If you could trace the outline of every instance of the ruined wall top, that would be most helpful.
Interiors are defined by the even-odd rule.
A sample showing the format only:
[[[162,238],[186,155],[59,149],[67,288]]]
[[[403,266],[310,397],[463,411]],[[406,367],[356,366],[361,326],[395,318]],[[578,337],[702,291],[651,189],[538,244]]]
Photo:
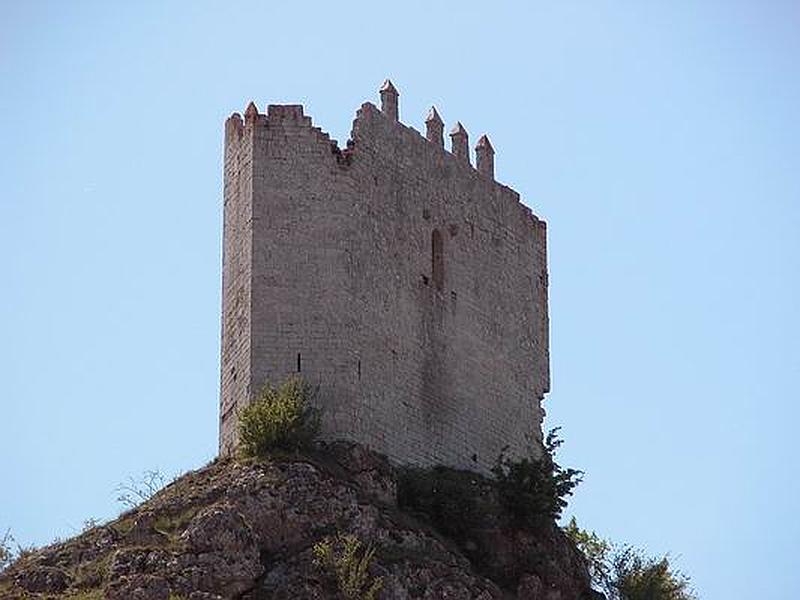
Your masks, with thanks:
[[[444,146],[444,122],[435,106],[431,106],[425,119],[425,133],[424,137],[415,129],[402,123],[399,118],[399,92],[389,78],[380,87],[381,109],[370,102],[365,102],[357,112],[352,132],[345,149],[340,149],[338,143],[319,127],[314,127],[311,118],[305,115],[303,105],[268,105],[265,113],[260,113],[254,101],[249,103],[243,115],[234,112],[226,122],[226,140],[230,143],[240,139],[246,127],[275,127],[298,126],[314,128],[321,142],[331,145],[331,152],[344,167],[349,163],[349,157],[358,152],[355,132],[358,128],[359,120],[379,113],[398,127],[417,135],[419,144],[428,142],[462,165],[474,172],[495,182],[495,150],[485,132],[480,136],[475,147],[475,166],[471,162],[468,131],[460,121],[455,122],[449,132],[450,144],[449,152]],[[518,194],[506,186],[496,183],[508,192],[513,193],[519,202]],[[535,220],[530,210],[524,207],[530,215]]]

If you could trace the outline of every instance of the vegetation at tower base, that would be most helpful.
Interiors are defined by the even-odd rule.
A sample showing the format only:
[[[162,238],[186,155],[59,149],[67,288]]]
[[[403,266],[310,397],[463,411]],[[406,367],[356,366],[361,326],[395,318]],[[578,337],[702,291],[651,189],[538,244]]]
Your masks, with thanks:
[[[239,431],[239,446],[241,454],[246,457],[265,457],[275,450],[295,451],[310,447],[319,429],[318,413],[311,405],[313,393],[311,386],[298,377],[290,377],[276,388],[269,384],[265,385],[254,400],[238,412]]]
[[[479,527],[487,512],[498,512],[499,506],[508,518],[506,526],[535,530],[546,527],[558,519],[567,504],[567,499],[581,480],[582,472],[575,469],[561,467],[555,460],[555,452],[562,443],[556,427],[547,436],[542,457],[538,460],[523,459],[514,461],[503,455],[498,458],[493,481],[488,481],[469,471],[460,471],[443,467],[428,469],[408,468],[402,469],[399,478],[398,501],[401,508],[423,514],[443,534],[458,539]]]
[[[545,442],[543,454],[539,460],[531,460],[524,458],[518,461],[513,461],[502,455],[493,471],[502,503],[519,525],[536,528],[543,522],[548,522],[559,519],[563,510],[567,505],[567,497],[572,495],[574,488],[581,482],[583,473],[575,469],[561,467],[555,460],[555,452],[564,442],[558,436],[559,427],[548,432]]]

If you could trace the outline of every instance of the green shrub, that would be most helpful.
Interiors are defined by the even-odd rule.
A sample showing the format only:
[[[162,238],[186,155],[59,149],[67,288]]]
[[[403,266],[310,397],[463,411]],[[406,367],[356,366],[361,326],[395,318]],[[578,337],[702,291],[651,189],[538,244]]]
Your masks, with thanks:
[[[660,558],[647,557],[639,550],[630,547],[626,547],[615,555],[612,561],[613,571],[611,598],[622,600],[693,600],[697,597],[690,590],[690,581],[687,576],[671,567],[667,556]]]
[[[439,466],[431,469],[411,468],[403,469],[398,476],[398,506],[402,509],[424,514],[434,527],[445,535],[460,539],[470,531],[479,521],[482,515],[478,500],[480,493],[479,478],[473,473],[455,470]]]
[[[316,544],[313,549],[317,564],[328,571],[335,579],[340,594],[347,600],[375,600],[383,586],[381,577],[370,577],[369,569],[375,553],[375,548],[371,545],[364,548],[362,542],[353,534],[340,535],[333,539],[327,538]]]
[[[616,547],[594,533],[579,529],[574,516],[563,530],[585,557],[594,586],[603,591],[609,600],[695,600],[696,598],[690,588],[690,581],[687,576],[671,567],[667,556],[660,558],[648,557],[640,550],[628,546]]]
[[[502,453],[492,471],[496,479],[500,499],[506,509],[520,526],[535,528],[549,521],[557,520],[567,504],[566,498],[572,494],[575,487],[581,482],[583,472],[570,468],[564,469],[555,462],[555,452],[563,442],[558,436],[559,427],[549,431],[545,441],[544,452],[539,460],[522,459],[518,461],[511,461]]]
[[[310,406],[311,388],[298,377],[292,377],[280,385],[277,389],[268,384],[251,403],[238,412],[240,450],[243,455],[253,457],[262,457],[274,450],[284,450],[293,451],[308,447],[317,433],[319,424],[317,411]]]

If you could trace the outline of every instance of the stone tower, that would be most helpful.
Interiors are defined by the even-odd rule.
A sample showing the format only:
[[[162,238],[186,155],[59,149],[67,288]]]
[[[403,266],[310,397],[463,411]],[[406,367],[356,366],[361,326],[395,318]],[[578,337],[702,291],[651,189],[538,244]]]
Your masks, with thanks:
[[[471,165],[467,130],[458,122],[450,133],[452,150],[444,149],[443,121],[434,107],[426,117],[426,137],[399,121],[399,93],[388,80],[381,89],[381,109],[367,102],[356,113],[351,136],[344,151],[314,124],[299,105],[270,105],[263,115],[252,102],[243,115],[233,114],[225,124],[223,282],[220,431],[220,454],[228,454],[236,447],[236,408],[245,405],[266,381],[277,383],[296,373],[318,388],[316,399],[322,410],[322,437],[355,440],[398,462],[428,466],[438,464],[487,472],[505,446],[512,457],[537,456],[541,445],[542,398],[549,389],[546,224],[531,213],[514,190],[494,181],[494,149],[485,135],[476,146],[477,169]]]

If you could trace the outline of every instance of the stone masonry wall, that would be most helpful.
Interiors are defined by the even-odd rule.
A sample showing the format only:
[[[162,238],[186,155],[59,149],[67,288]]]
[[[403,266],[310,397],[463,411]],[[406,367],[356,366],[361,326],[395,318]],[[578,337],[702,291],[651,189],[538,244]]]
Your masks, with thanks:
[[[353,439],[389,456],[393,461],[423,465],[442,464],[486,472],[506,445],[513,456],[536,456],[541,442],[541,400],[549,388],[546,251],[545,226],[519,200],[517,193],[397,121],[367,102],[358,111],[347,150],[342,151],[304,115],[300,106],[269,106],[266,116],[249,107],[243,123],[235,114],[226,128],[225,206],[221,420],[220,447],[223,454],[235,447],[235,410],[266,381],[277,382],[296,371],[318,388],[317,401],[323,411],[323,437]]]
[[[250,396],[251,333],[252,213],[252,137],[244,135],[242,120],[238,115],[227,120],[225,130],[223,236],[222,313],[220,423],[227,425],[235,421],[235,408],[238,401]],[[220,432],[220,449],[224,454],[232,449],[234,441],[229,426],[222,426]]]

